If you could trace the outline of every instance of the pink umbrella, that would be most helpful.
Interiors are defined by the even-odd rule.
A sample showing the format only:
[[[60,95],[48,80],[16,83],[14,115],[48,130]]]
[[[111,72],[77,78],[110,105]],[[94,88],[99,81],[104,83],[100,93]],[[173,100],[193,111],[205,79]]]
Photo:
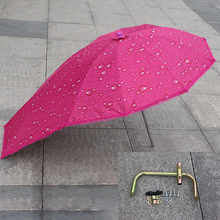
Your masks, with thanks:
[[[1,159],[14,153],[28,145],[39,140],[47,137],[56,131],[68,126],[106,120],[124,116],[140,111],[184,93],[188,91],[197,80],[211,67],[215,60],[205,39],[189,33],[175,29],[156,26],[147,24],[134,27],[124,28],[99,37],[89,45],[79,51],[68,59],[53,73],[30,99],[10,120],[4,127],[5,129]]]

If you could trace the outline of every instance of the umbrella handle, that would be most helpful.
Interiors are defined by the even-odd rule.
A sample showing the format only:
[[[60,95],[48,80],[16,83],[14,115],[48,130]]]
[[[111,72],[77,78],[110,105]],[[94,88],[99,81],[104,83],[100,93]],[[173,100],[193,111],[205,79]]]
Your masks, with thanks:
[[[177,172],[156,172],[146,171],[138,173],[134,178],[133,181],[131,190],[130,195],[131,198],[134,197],[135,193],[136,184],[138,179],[142,176],[172,176],[177,177],[177,183],[178,185],[182,185],[182,176],[186,176],[190,178],[192,180],[193,184],[193,195],[195,200],[197,200],[199,199],[198,195],[197,184],[195,178],[191,175],[186,173],[182,173],[181,167],[181,163],[178,163],[177,166]]]

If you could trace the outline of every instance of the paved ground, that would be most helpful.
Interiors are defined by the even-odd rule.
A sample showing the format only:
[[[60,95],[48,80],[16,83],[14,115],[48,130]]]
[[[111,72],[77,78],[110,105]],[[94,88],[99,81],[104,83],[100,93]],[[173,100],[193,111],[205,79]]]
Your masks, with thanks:
[[[166,103],[128,117],[100,123],[66,128],[46,139],[30,146],[0,162],[0,191],[4,194],[1,198],[4,202],[0,204],[0,219],[20,219],[90,219],[117,219],[117,160],[118,152],[159,151],[171,151],[220,152],[220,38],[218,18],[220,5],[219,0],[207,3],[203,1],[201,11],[198,6],[199,0],[195,1],[169,0],[115,0],[111,1],[103,0],[37,0],[0,0],[0,84],[1,88],[0,99],[0,133],[2,139],[3,131],[2,127],[15,113],[34,93],[41,85],[67,58],[100,35],[114,30],[123,27],[146,23],[177,28],[202,36],[206,37],[215,57],[218,61],[191,90],[189,94],[185,94]],[[109,195],[108,201],[103,195]],[[60,201],[56,202],[59,195]],[[75,200],[81,201],[76,204]]]
[[[220,157],[214,153],[173,153],[153,152],[149,153],[143,152],[133,153],[119,153],[119,219],[122,220],[145,219],[164,220],[168,219],[183,220],[195,220],[208,219],[206,220],[220,219],[220,201],[219,197],[220,187],[219,181],[220,175],[219,169],[220,165]],[[144,176],[138,179],[135,192],[135,196],[133,198],[129,198],[133,178],[140,172],[145,171],[176,172],[177,162],[182,162],[182,171],[195,177],[198,185],[199,201],[194,200],[193,195],[193,185],[191,180],[184,176],[182,185],[177,185],[177,181],[176,177],[172,177]],[[148,205],[145,193],[149,191],[156,191],[158,188],[164,192],[161,196],[162,203],[159,205]],[[179,189],[180,193],[179,197],[172,196],[172,203],[170,204],[165,203],[165,190],[169,190],[171,189]]]

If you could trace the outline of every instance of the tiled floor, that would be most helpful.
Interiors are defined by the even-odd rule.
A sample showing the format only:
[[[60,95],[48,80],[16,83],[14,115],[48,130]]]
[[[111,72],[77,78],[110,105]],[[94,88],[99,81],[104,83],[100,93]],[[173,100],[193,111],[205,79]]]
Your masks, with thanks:
[[[199,7],[200,1],[178,0],[115,0],[111,1],[101,0],[37,0],[18,0],[0,0],[0,84],[1,88],[0,97],[0,136],[2,141],[3,131],[3,126],[15,113],[34,93],[41,85],[67,58],[99,36],[122,27],[131,26],[146,23],[182,29],[207,38],[209,44],[217,61],[212,68],[197,83],[189,93],[163,104],[128,117],[105,122],[66,128],[46,139],[38,142],[5,159],[0,161],[0,218],[10,220],[19,219],[50,220],[64,219],[97,220],[101,219],[110,220],[117,220],[117,162],[118,152],[188,151],[220,152],[220,108],[219,104],[220,94],[220,37],[218,19],[220,9],[216,3],[203,1]],[[83,199],[77,208],[75,201]],[[108,196],[109,200],[105,200],[104,194]],[[56,202],[60,194],[61,200]]]

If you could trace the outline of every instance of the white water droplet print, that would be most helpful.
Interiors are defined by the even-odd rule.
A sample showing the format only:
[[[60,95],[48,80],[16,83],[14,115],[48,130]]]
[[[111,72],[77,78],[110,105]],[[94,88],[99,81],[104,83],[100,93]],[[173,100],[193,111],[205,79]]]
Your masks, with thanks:
[[[109,107],[113,106],[113,102],[111,100],[108,104]]]
[[[169,97],[170,96],[166,94],[164,97],[164,99],[168,99]]]
[[[188,64],[191,64],[193,62],[189,59],[187,58],[183,60]]]
[[[100,69],[104,68],[104,64],[101,64],[97,67]]]
[[[92,90],[87,90],[86,95],[91,96],[93,92]]]
[[[143,76],[145,73],[146,72],[142,71],[138,74],[141,76]]]
[[[176,85],[180,82],[178,80],[174,79],[173,82],[174,85]]]
[[[183,65],[182,61],[180,61],[176,64],[179,66],[182,66]]]
[[[110,64],[106,64],[108,65],[105,67],[110,68],[111,68],[112,64],[108,63]]]
[[[88,109],[88,106],[82,106],[84,107],[81,109],[86,110]]]
[[[46,132],[48,132],[50,129],[48,126],[43,130]]]
[[[107,74],[107,71],[102,71],[101,73],[103,76]]]
[[[115,85],[114,84],[111,88],[112,91],[117,91],[118,89],[119,88]]]
[[[146,91],[147,87],[143,85],[139,87],[139,90],[142,92]]]

